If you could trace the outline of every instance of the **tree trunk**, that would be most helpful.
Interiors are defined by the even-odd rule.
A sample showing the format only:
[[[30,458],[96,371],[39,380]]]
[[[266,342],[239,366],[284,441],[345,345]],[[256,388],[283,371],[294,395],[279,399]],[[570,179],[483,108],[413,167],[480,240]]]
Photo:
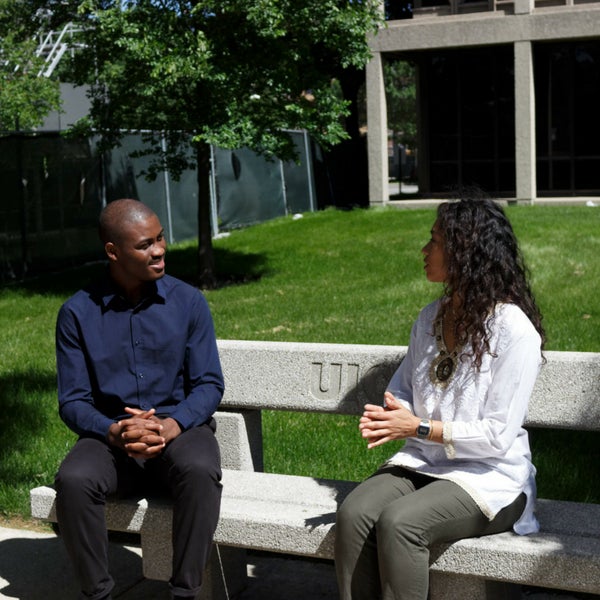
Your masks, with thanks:
[[[207,143],[199,142],[196,146],[198,193],[198,261],[197,284],[202,289],[214,289],[217,283],[215,269],[214,253],[212,244],[211,213],[210,178],[210,147]]]

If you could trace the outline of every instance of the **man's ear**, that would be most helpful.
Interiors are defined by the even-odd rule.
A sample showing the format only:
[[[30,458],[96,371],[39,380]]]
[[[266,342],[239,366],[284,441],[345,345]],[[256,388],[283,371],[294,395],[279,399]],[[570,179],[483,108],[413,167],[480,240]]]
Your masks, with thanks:
[[[116,247],[114,243],[112,242],[107,242],[105,245],[105,251],[107,256],[110,261],[116,261],[118,257]]]

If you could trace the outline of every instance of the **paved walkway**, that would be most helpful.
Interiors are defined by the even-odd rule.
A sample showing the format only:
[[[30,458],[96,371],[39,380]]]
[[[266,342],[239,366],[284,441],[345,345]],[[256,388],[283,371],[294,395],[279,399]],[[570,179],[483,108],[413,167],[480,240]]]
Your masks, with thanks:
[[[414,197],[418,192],[418,186],[412,184],[400,183],[391,179],[388,183],[389,205],[392,206],[414,208],[421,208],[434,206],[446,200],[433,198],[427,199],[417,199]],[[535,205],[540,206],[548,206],[575,205],[593,207],[600,207],[600,197],[596,196],[592,196],[586,197],[582,196],[570,197],[539,197],[535,199]],[[501,202],[506,203],[509,199],[501,199]]]
[[[41,600],[75,600],[78,593],[62,541],[53,534],[0,527],[0,599]],[[337,589],[332,563],[327,561],[311,562],[297,559],[256,554],[250,557],[248,588],[234,600],[337,600]],[[141,553],[138,547],[111,544],[110,553],[111,572],[117,584],[113,594],[114,600],[170,600],[167,583],[144,579],[142,574]]]
[[[75,600],[78,592],[74,583],[71,570],[62,542],[53,534],[0,527],[0,599],[39,600]],[[337,600],[337,590],[333,565],[330,561],[308,561],[293,557],[275,556],[257,553],[250,556],[248,588],[234,600]],[[111,544],[110,555],[112,573],[117,583],[113,596],[115,600],[170,600],[167,583],[143,579],[139,548]],[[525,590],[523,600],[567,600],[600,598],[600,596],[577,596],[566,593]]]

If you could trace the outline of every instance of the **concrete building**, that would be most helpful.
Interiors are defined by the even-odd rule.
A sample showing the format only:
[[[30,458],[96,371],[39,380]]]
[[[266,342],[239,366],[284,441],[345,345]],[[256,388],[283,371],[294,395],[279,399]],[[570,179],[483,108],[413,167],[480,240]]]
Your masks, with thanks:
[[[373,55],[367,67],[367,103],[370,205],[388,203],[388,164],[387,117],[383,70],[384,61],[396,58],[413,61],[417,68],[418,138],[418,179],[420,197],[427,198],[446,195],[455,186],[476,184],[495,196],[531,203],[541,196],[600,196],[600,1],[557,0],[449,0],[416,0],[414,6],[404,4],[403,18],[390,20],[369,40]]]

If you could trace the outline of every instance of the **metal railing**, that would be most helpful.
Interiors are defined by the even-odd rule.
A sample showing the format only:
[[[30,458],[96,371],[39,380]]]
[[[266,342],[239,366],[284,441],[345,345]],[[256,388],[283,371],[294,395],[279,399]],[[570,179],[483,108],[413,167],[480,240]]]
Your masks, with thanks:
[[[68,50],[72,51],[83,46],[82,44],[75,41],[75,36],[83,30],[69,21],[60,32],[54,31],[50,31],[42,38],[40,35],[40,42],[36,51],[36,56],[45,58],[44,64],[38,72],[38,76],[50,77],[59,63],[61,59]]]

